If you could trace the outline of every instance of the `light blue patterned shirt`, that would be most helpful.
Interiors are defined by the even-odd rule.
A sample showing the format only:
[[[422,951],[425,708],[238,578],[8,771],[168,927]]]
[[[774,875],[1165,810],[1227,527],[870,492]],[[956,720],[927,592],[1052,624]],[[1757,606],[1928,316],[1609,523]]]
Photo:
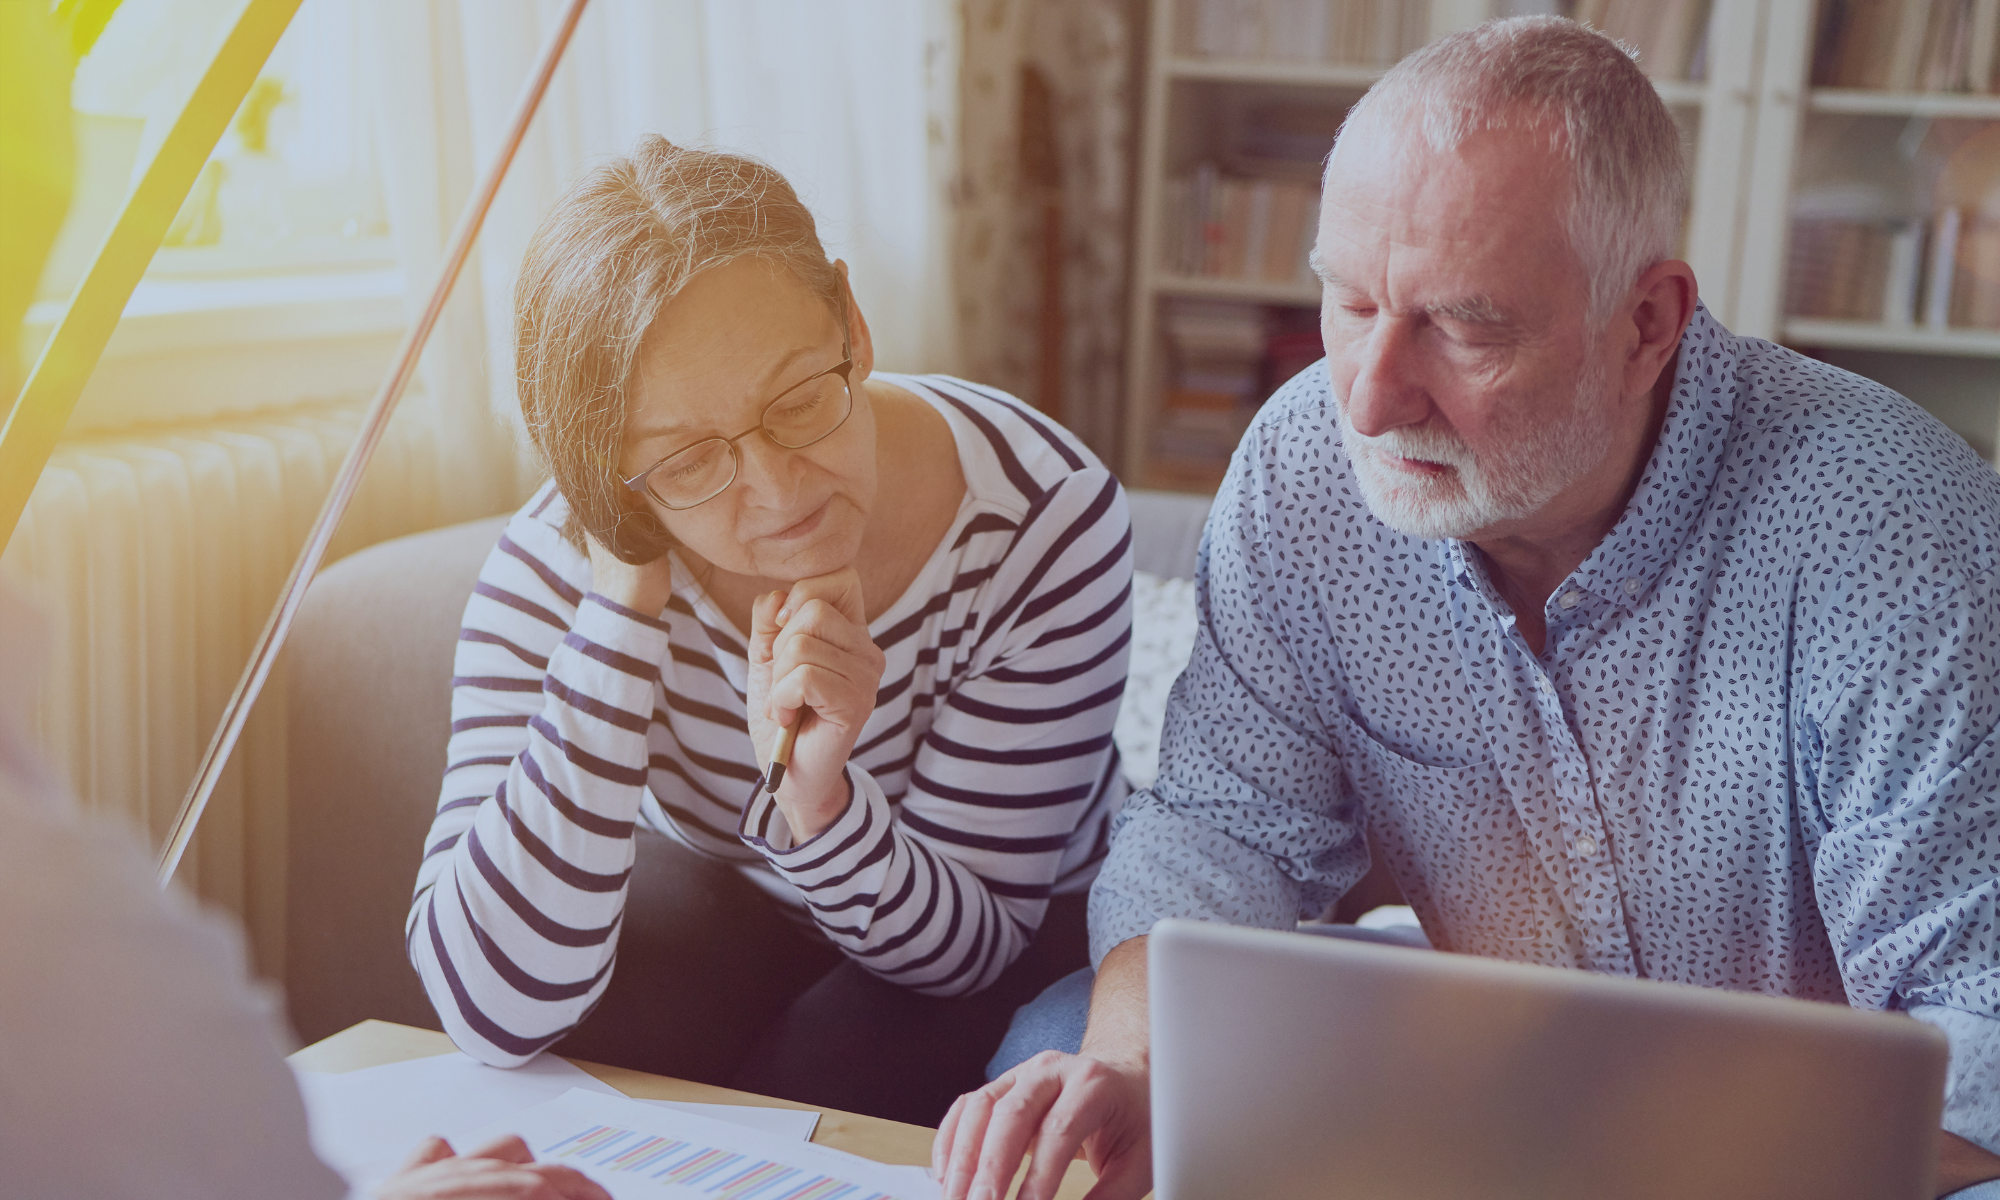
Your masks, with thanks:
[[[1701,309],[1685,335],[1662,435],[1618,524],[1545,603],[1546,650],[1534,655],[1470,543],[1402,536],[1371,516],[1348,469],[1323,363],[1303,372],[1270,400],[1238,450],[1207,525],[1197,583],[1201,637],[1168,707],[1158,784],[1129,802],[1090,906],[1094,956],[1174,915],[1281,928],[1320,913],[1368,869],[1365,824],[1437,947],[1492,957],[1909,1011],[1944,1028],[1954,1046],[1946,1128],[2000,1148],[2000,610],[2000,478],[1958,438],[1899,394],[1760,340],[1733,337]]]

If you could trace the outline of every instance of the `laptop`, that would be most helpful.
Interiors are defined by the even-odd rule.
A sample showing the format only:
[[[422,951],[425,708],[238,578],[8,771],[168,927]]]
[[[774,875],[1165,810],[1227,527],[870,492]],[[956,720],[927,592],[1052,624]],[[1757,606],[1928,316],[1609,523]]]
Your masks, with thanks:
[[[1148,938],[1155,1178],[1158,1200],[1927,1200],[1931,1195],[1947,1051],[1941,1033],[1903,1015],[1291,933],[1169,919]]]

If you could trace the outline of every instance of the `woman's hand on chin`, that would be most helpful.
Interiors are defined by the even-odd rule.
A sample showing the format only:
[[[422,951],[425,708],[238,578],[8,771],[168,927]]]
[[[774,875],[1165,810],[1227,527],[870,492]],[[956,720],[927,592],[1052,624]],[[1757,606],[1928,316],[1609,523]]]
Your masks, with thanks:
[[[750,731],[761,761],[768,764],[782,728],[803,719],[777,798],[797,845],[817,835],[840,816],[851,799],[844,769],[860,732],[872,712],[886,661],[868,633],[860,581],[856,571],[850,568],[797,582],[789,590],[761,595],[753,605],[748,704]]]
[[[635,566],[618,559],[593,536],[585,538],[592,573],[592,591],[647,617],[657,617],[664,609],[671,596],[672,586],[671,558],[665,554],[647,563]]]

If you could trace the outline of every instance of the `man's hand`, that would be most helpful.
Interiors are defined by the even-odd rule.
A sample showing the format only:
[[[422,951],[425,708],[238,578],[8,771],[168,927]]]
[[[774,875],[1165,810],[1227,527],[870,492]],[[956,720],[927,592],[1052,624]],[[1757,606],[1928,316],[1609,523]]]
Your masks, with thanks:
[[[2000,1178],[2000,1158],[1968,1140],[1947,1132],[1939,1131],[1939,1168],[1937,1180],[1937,1193],[1940,1198],[1982,1182]]]
[[[933,1171],[939,1176],[945,1200],[1002,1200],[1025,1154],[1032,1153],[1032,1163],[1018,1194],[1018,1200],[1053,1200],[1080,1148],[1100,1178],[1088,1200],[1139,1200],[1151,1186],[1149,1082],[1144,1070],[1116,1066],[1085,1056],[1045,1051],[979,1090],[960,1097],[947,1114],[933,1145]]]
[[[376,1190],[377,1200],[612,1200],[602,1187],[569,1167],[535,1163],[531,1151],[519,1137],[501,1138],[459,1157],[445,1140],[433,1136],[425,1141],[398,1172]]]
[[[803,720],[777,800],[797,843],[811,839],[840,817],[850,800],[845,767],[862,728],[872,714],[887,659],[869,635],[858,573],[851,568],[796,582],[788,591],[766,593],[753,604],[746,705],[751,735],[761,761],[768,764],[781,729]]]
[[[1052,1200],[1080,1148],[1099,1177],[1086,1200],[1139,1200],[1151,1187],[1150,1072],[1146,999],[1146,939],[1142,936],[1122,942],[1103,958],[1092,993],[1090,1021],[1079,1056],[1045,1051],[979,1090],[960,1097],[949,1111],[934,1141],[933,1164],[946,1200],[1003,1200],[1025,1154],[1033,1154],[1017,1200]]]
[[[636,566],[620,560],[593,537],[586,537],[585,541],[592,570],[591,590],[625,607],[650,618],[657,617],[664,609],[671,596],[672,585],[671,558],[664,554],[650,562]]]

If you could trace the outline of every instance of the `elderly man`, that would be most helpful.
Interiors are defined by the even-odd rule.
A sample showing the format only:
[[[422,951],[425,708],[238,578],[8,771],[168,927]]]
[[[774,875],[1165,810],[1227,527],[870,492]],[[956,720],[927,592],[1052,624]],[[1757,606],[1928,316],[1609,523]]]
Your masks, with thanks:
[[[1035,1157],[1021,1196],[1045,1200],[1080,1146],[1099,1170],[1098,1199],[1138,1197],[1150,1186],[1144,934],[1173,915],[1280,928],[1320,912],[1368,869],[1367,829],[1434,943],[1451,951],[1909,1012],[1944,1029],[1954,1049],[1941,1152],[1941,1193],[2000,1176],[2000,944],[2000,479],[1960,441],[1900,395],[1767,343],[1733,337],[1699,306],[1691,269],[1675,259],[1687,174],[1677,129],[1642,73],[1611,42],[1567,20],[1528,18],[1492,23],[1436,41],[1391,71],[1352,113],[1330,157],[1317,249],[1327,358],[1278,392],[1245,438],[1209,520],[1199,581],[1200,640],[1169,708],[1158,786],[1130,802],[1091,902],[1096,981],[1081,1055],[1042,1054],[957,1102],[936,1143],[949,1198],[999,1196],[1025,1152]]]

